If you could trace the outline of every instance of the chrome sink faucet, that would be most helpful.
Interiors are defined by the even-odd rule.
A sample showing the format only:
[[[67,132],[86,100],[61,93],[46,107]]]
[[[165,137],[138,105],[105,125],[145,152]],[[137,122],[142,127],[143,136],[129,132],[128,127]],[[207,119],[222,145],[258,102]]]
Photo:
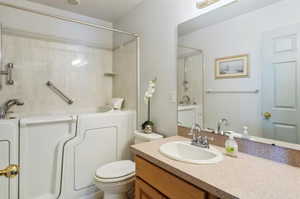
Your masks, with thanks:
[[[213,138],[210,138],[206,136],[201,136],[200,133],[201,135],[201,130],[202,130],[200,125],[196,123],[192,127],[189,135],[193,135],[191,145],[198,146],[196,147],[207,148],[207,150],[210,146],[209,141],[213,141]]]
[[[2,105],[4,106],[0,106],[0,119],[5,119],[11,108],[16,105],[17,106],[23,106],[24,104],[25,103],[18,99],[12,99],[10,100],[9,100]]]
[[[224,131],[222,130],[222,126],[225,125],[229,124],[228,123],[228,120],[225,118],[222,119],[217,122],[217,129],[215,133],[218,134],[224,135]]]

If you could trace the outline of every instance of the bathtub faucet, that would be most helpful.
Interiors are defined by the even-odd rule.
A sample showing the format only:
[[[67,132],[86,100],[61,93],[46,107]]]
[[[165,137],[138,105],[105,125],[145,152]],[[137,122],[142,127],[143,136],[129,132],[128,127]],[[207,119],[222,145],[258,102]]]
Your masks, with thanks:
[[[0,119],[5,119],[7,114],[12,107],[16,105],[17,106],[23,106],[24,104],[25,103],[18,99],[10,99],[12,100],[7,100],[9,101],[5,102],[3,106],[0,106]]]

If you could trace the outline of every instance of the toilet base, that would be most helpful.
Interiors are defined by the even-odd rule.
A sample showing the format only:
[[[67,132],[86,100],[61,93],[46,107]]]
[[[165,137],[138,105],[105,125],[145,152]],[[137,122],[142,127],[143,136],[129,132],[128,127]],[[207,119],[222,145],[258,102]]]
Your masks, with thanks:
[[[130,177],[132,178],[120,182],[108,183],[103,183],[98,181],[97,178],[95,183],[98,188],[104,192],[104,194],[103,199],[129,199],[128,194],[131,190],[132,191],[134,179],[134,177]]]

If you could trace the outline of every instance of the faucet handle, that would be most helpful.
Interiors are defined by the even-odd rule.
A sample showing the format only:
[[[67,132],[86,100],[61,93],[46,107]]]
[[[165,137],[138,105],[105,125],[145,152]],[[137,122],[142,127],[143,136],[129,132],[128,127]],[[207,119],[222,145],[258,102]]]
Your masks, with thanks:
[[[205,136],[201,138],[203,143],[208,144],[210,144],[208,143],[214,141],[214,137],[211,137]]]
[[[188,135],[192,136],[192,143],[198,143],[199,141],[198,133],[199,133],[201,129],[200,129],[198,124],[194,123],[192,126],[192,127]]]

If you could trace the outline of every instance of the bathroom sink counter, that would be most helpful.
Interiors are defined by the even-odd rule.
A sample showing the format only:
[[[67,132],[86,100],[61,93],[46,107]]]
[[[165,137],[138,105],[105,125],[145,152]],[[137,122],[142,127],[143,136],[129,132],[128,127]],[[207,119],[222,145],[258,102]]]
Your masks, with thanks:
[[[131,146],[132,152],[137,155],[163,169],[194,185],[199,188],[217,196],[221,198],[229,199],[229,198],[252,199],[256,199],[260,198],[265,199],[300,199],[300,168],[295,167],[260,158],[243,153],[239,153],[237,158],[233,158],[225,156],[222,162],[215,164],[197,165],[180,162],[168,158],[160,153],[159,150],[160,146],[165,143],[175,141],[185,141],[189,139],[178,136],[172,137],[147,143],[144,143]],[[222,152],[224,152],[224,148],[213,146]]]

